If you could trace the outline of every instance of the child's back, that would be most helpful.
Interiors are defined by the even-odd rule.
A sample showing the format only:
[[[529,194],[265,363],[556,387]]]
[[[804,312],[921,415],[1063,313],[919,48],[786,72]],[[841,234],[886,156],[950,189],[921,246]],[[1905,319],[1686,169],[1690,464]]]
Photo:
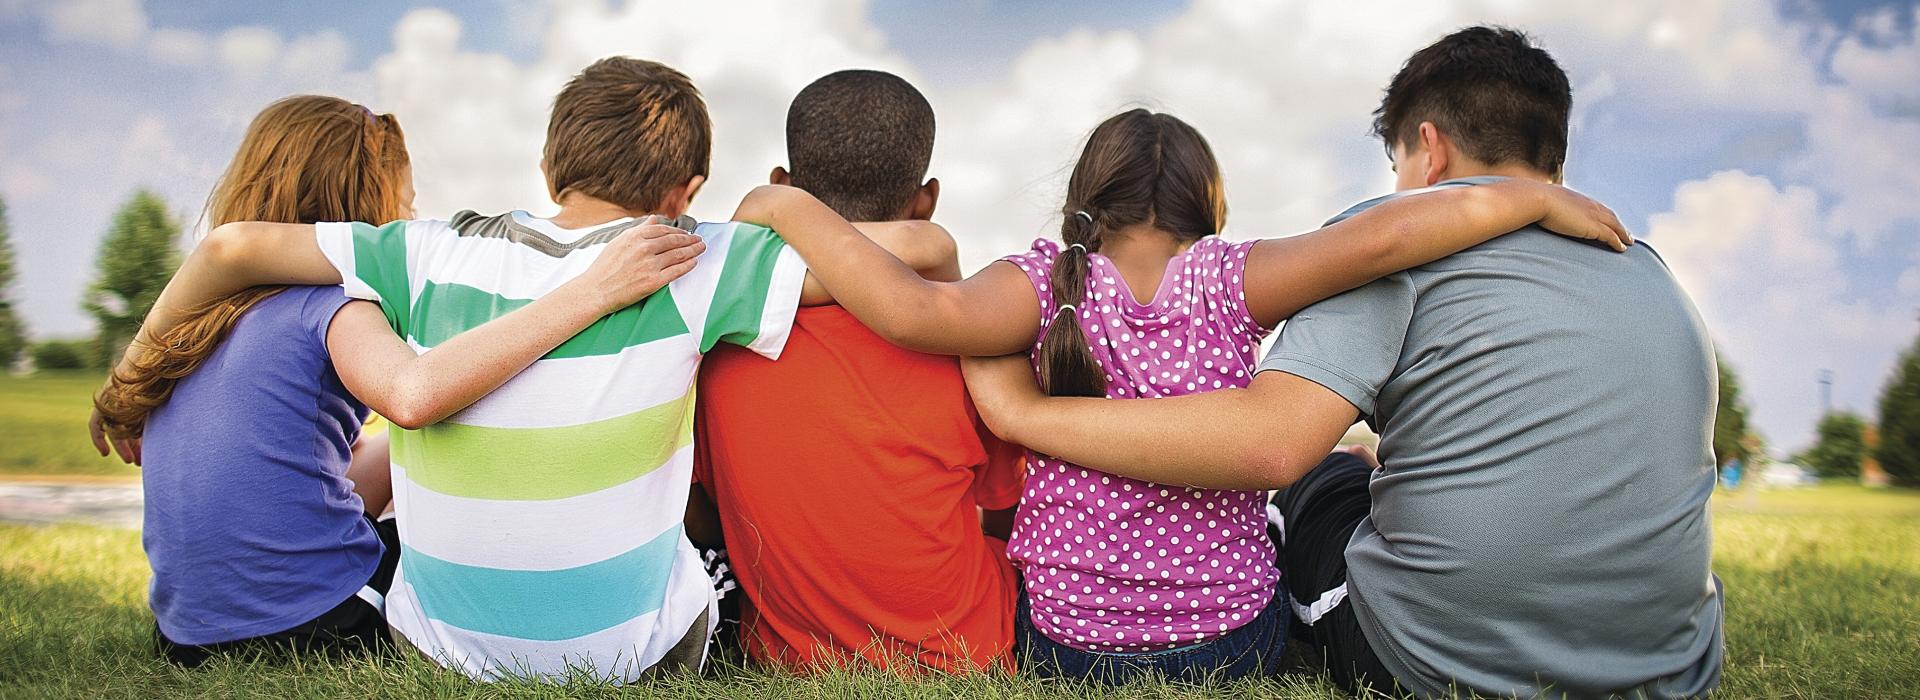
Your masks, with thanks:
[[[1032,625],[1056,642],[1091,651],[1138,652],[1176,648],[1211,639],[1254,620],[1273,599],[1278,573],[1264,525],[1264,492],[1224,491],[1167,486],[1111,475],[1036,454],[1008,553],[1024,572]],[[1231,243],[1210,235],[1171,260],[1150,303],[1140,303],[1110,259],[1089,254],[1083,301],[1058,317],[1061,324],[1076,318],[1104,375],[1107,398],[1158,398],[1247,385],[1259,339],[1266,333],[1247,311],[1239,275],[1253,242]],[[1041,291],[1047,288],[1061,245],[1041,239],[1028,254],[1011,258]],[[1060,309],[1051,295],[1041,293],[1042,318],[1054,318]],[[1041,344],[1035,343],[1036,368],[1043,370]]]
[[[805,264],[768,229],[719,223],[693,229],[708,245],[697,266],[668,287],[590,325],[465,410],[418,430],[397,431],[392,440],[394,487],[403,553],[386,611],[395,630],[427,655],[476,677],[562,676],[571,668],[625,682],[658,665],[698,668],[714,623],[712,586],[681,526],[692,468],[692,385],[702,353],[723,341],[776,356],[786,339],[805,277]],[[379,300],[393,328],[420,351],[553,292],[585,271],[644,211],[678,216],[704,178],[710,150],[706,108],[686,76],[655,63],[612,57],[587,68],[557,96],[543,165],[562,211],[553,221],[515,212],[489,218],[465,212],[448,221],[411,221],[382,226],[325,223],[316,229],[321,250],[339,271],[350,296]]]
[[[702,353],[723,340],[773,354],[784,341],[805,272],[795,256],[768,229],[736,224],[711,224],[694,229],[709,245],[700,265],[662,291],[597,322],[464,411],[420,430],[396,430],[391,441],[395,498],[403,547],[399,573],[387,601],[388,620],[408,641],[431,656],[478,676],[558,674],[571,665],[625,681],[665,659],[697,666],[711,622],[712,587],[681,527],[692,466],[692,383]],[[583,272],[613,236],[639,223],[627,218],[589,229],[568,229],[518,211],[490,218],[463,213],[450,222],[411,221],[376,228],[362,224],[328,224],[318,229],[322,247],[341,270],[351,295],[379,299],[399,334],[422,351],[543,295]],[[668,655],[690,642],[691,659]]]
[[[718,503],[729,557],[748,600],[742,640],[753,660],[799,669],[863,659],[877,665],[927,666],[949,671],[981,669],[1009,661],[1017,583],[1000,544],[982,535],[979,511],[1012,508],[1024,475],[1020,452],[988,434],[970,406],[955,358],[911,352],[888,343],[837,305],[800,309],[785,351],[777,363],[725,348],[714,352],[701,376],[698,479]],[[853,221],[927,217],[932,211],[935,187],[921,183],[932,148],[933,112],[919,92],[895,76],[871,71],[847,71],[827,76],[800,92],[789,112],[787,137],[792,179]]]

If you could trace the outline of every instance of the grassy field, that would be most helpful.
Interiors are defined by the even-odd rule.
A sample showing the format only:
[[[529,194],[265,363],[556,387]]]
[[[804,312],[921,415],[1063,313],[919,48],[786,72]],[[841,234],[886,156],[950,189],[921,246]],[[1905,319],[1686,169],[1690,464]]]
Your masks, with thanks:
[[[721,698],[902,696],[927,698],[1210,697],[1340,698],[1333,688],[1307,676],[1206,688],[1145,684],[1114,690],[1004,676],[910,681],[857,672],[807,679],[731,666],[710,679],[671,679],[626,689],[581,683],[555,687],[523,684],[475,685],[423,662],[383,660],[273,667],[255,662],[223,661],[196,673],[174,670],[152,658],[147,647],[151,626],[142,598],[147,572],[136,533],[78,526],[36,527],[0,526],[0,697],[119,697],[173,695],[232,697],[507,697],[656,696]],[[1920,685],[1920,494],[1916,493],[1831,486],[1814,489],[1718,495],[1715,507],[1716,567],[1728,590],[1727,663],[1721,697],[1860,698],[1915,697]]]
[[[89,372],[44,372],[29,376],[13,376],[0,371],[0,426],[4,426],[5,439],[0,442],[0,475],[82,475],[116,477],[135,477],[137,470],[118,461],[100,457],[91,447],[86,429],[92,394],[102,383],[105,374]]]

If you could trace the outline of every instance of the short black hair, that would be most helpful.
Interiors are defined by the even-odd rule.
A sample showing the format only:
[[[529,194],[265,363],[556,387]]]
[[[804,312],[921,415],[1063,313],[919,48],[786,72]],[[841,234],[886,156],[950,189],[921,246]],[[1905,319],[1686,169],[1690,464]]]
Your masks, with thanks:
[[[1572,96],[1568,77],[1552,57],[1523,33],[1506,27],[1476,26],[1458,31],[1415,53],[1393,78],[1375,115],[1373,130],[1391,154],[1394,145],[1411,147],[1419,143],[1418,128],[1421,122],[1433,122],[1467,155],[1490,165],[1519,162],[1558,177],[1565,164]]]
[[[881,221],[895,218],[910,204],[930,162],[935,129],[933,110],[923,95],[908,82],[893,74],[872,70],[844,70],[822,77],[803,89],[794,99],[787,114],[786,137],[791,181],[851,221]]]

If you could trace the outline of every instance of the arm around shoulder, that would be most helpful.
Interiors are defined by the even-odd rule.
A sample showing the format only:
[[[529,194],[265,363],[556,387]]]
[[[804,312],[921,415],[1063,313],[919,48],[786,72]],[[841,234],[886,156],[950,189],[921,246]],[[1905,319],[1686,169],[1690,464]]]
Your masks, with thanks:
[[[1324,458],[1357,416],[1357,410],[1337,394],[1306,380],[1276,372],[1261,373],[1249,387],[1152,400],[1120,400],[1045,396],[1040,393],[1023,358],[967,359],[965,366],[968,384],[981,415],[1000,436],[1043,454],[1110,473],[1162,484],[1221,489],[1269,489],[1287,486]]]

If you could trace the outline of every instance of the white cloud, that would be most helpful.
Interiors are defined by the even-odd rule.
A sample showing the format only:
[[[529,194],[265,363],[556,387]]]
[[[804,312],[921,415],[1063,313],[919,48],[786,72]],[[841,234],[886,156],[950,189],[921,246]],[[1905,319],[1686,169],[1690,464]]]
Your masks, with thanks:
[[[196,67],[204,64],[211,52],[211,40],[201,33],[188,30],[161,28],[153,31],[148,38],[147,50],[155,59],[165,64],[178,67]]]
[[[43,5],[43,15],[49,40],[58,42],[96,43],[128,50],[135,48],[150,28],[141,0],[61,0]]]
[[[1864,18],[1858,24],[1859,34],[1846,37],[1835,47],[1832,59],[1832,71],[1848,84],[1875,99],[1890,101],[1910,109],[1920,108],[1920,47],[1901,35],[1901,11],[1889,6]],[[1905,26],[1910,27],[1920,20],[1920,4],[1907,11]]]
[[[1738,171],[1722,171],[1702,180],[1686,182],[1676,190],[1672,211],[1652,216],[1649,237],[1695,300],[1727,358],[1742,373],[1748,397],[1762,426],[1806,427],[1769,435],[1780,449],[1797,449],[1820,412],[1819,399],[1814,380],[1821,368],[1836,371],[1836,404],[1871,413],[1879,384],[1896,351],[1913,330],[1909,311],[1920,298],[1920,276],[1909,271],[1897,294],[1909,303],[1873,303],[1853,297],[1841,254],[1856,252],[1843,234],[1824,224],[1818,194],[1804,186],[1780,187],[1767,178]]]
[[[236,27],[223,33],[216,44],[220,60],[225,67],[241,77],[256,78],[264,74],[278,58],[282,45],[282,39],[276,31],[262,27]]]

